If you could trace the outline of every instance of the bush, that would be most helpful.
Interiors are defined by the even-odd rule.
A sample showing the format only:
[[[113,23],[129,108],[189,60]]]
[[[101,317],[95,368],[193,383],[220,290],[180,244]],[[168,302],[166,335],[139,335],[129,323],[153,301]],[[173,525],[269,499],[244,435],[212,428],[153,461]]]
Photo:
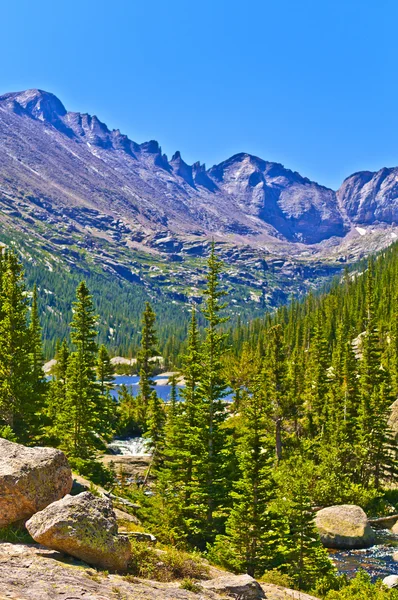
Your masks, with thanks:
[[[144,542],[132,541],[132,556],[129,570],[131,575],[134,576],[166,582],[181,579],[205,579],[208,574],[208,567],[203,563],[199,557],[194,555],[171,548],[166,551],[153,549]]]
[[[93,460],[86,460],[78,458],[68,458],[70,464],[72,469],[82,476],[88,479],[95,484],[107,487],[112,487],[115,482],[115,473],[100,462]]]
[[[288,588],[293,588],[293,582],[291,578],[287,574],[283,573],[277,569],[271,569],[273,570],[266,571],[260,579],[261,582],[266,583],[272,584]]]
[[[13,430],[10,426],[6,425],[7,426],[0,426],[0,438],[2,438],[12,442],[17,442],[17,438]]]
[[[350,580],[347,584],[338,591],[330,591],[325,595],[325,600],[398,600],[398,590],[394,589],[389,589],[384,586],[380,580],[373,584],[372,585],[370,576],[364,571],[359,571],[354,579]]]

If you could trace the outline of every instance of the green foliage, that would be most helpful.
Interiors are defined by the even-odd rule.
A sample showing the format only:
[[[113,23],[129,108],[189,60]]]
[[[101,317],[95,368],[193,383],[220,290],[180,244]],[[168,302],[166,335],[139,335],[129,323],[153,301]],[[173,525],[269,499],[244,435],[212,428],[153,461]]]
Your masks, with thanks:
[[[370,576],[363,571],[359,571],[354,579],[350,580],[346,586],[337,591],[330,591],[325,595],[325,600],[398,600],[398,590],[394,589],[387,589],[380,580],[373,584],[371,582]]]
[[[180,588],[195,593],[200,593],[202,590],[202,586],[201,586],[191,578],[184,578],[180,585]]]
[[[146,425],[147,413],[151,396],[153,390],[154,382],[152,378],[154,373],[154,363],[151,359],[157,355],[157,340],[155,328],[155,324],[156,316],[149,302],[147,302],[142,318],[142,328],[141,347],[138,355],[138,359],[140,366],[139,374],[140,378],[139,386],[140,390],[139,394],[140,402],[140,421],[144,427]]]
[[[69,462],[72,469],[82,476],[86,478],[95,484],[106,487],[112,487],[115,483],[116,477],[114,471],[103,464],[93,459],[84,459],[76,457],[70,457]]]
[[[45,388],[44,378],[40,361],[41,351],[40,327],[38,320],[36,294],[34,294],[30,326],[28,322],[28,305],[22,268],[15,254],[11,251],[7,251],[0,255],[0,410],[0,426],[7,426],[13,430],[18,440],[26,443],[37,438],[41,434]]]
[[[172,581],[179,578],[183,580],[204,579],[208,576],[208,569],[199,556],[178,550],[174,548],[169,548],[161,553],[150,547],[145,542],[132,541],[132,556],[129,569],[131,574],[124,577],[128,580],[133,576],[164,581]]]
[[[0,438],[6,439],[6,440],[14,442],[17,442],[17,436],[9,425],[5,425],[0,427]]]
[[[19,524],[13,524],[6,527],[0,528],[0,542],[6,542],[16,544],[31,544],[35,542],[24,526]]]

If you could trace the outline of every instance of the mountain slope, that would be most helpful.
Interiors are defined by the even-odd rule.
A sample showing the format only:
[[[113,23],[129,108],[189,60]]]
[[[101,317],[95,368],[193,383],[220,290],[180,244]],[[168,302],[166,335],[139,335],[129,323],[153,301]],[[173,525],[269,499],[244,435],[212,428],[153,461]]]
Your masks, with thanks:
[[[60,100],[52,94],[38,89],[0,96],[0,241],[16,246],[24,259],[29,280],[41,279],[42,287],[51,290],[56,273],[70,273],[73,281],[82,276],[99,277],[107,289],[116,279],[139,303],[132,302],[138,311],[146,298],[158,304],[161,311],[172,303],[186,303],[190,297],[200,301],[200,290],[203,284],[205,259],[211,238],[215,239],[219,253],[227,265],[224,284],[232,292],[234,313],[248,316],[285,301],[292,293],[299,294],[338,273],[343,263],[355,260],[367,252],[377,250],[391,243],[396,238],[397,204],[395,180],[398,169],[384,169],[378,174],[360,173],[348,178],[337,193],[275,163],[242,152],[207,170],[200,162],[188,166],[177,151],[169,160],[155,140],[138,144],[116,130],[111,130],[95,116],[67,111]],[[56,318],[50,311],[46,328],[49,337],[53,336]],[[53,308],[59,319],[65,318],[61,299]],[[126,313],[116,297],[116,314]],[[111,320],[108,306],[103,317],[107,323]],[[137,323],[137,315],[123,315]]]

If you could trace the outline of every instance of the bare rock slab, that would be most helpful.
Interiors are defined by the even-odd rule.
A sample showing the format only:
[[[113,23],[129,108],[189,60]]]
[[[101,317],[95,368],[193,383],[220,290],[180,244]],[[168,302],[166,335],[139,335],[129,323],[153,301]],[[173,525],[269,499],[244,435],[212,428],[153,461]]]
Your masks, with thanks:
[[[29,518],[35,513],[40,511],[53,502],[60,499],[71,491],[72,484],[72,473],[66,457],[61,451],[52,448],[38,447],[33,448],[14,443],[4,439],[0,439],[0,528],[15,522]]]
[[[26,528],[35,541],[49,548],[69,554],[93,566],[114,571],[126,571],[131,555],[131,543],[125,535],[118,535],[117,523],[111,500],[105,497],[97,497],[89,492],[84,492],[76,496],[68,496],[50,505],[42,511],[35,514],[26,524]]]
[[[228,574],[228,575],[207,581],[201,582],[201,586],[205,589],[210,590],[218,594],[227,596],[241,600],[256,600],[263,599],[266,597],[262,588],[258,582],[255,579],[248,575],[236,575]]]
[[[326,548],[347,549],[355,549],[367,548],[371,546],[375,543],[375,534],[372,528],[369,524],[366,514],[359,506],[353,505],[336,505],[321,510],[316,514],[315,523],[319,533],[322,543]]]

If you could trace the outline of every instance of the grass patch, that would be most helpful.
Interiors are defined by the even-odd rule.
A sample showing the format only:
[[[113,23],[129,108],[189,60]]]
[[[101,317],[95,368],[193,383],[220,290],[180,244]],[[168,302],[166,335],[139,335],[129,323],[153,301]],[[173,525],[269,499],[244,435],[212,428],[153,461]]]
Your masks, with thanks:
[[[202,591],[202,587],[195,581],[189,578],[184,578],[180,585],[180,588],[195,593],[199,593]]]
[[[0,542],[17,543],[35,543],[33,539],[28,532],[24,526],[20,524],[14,524],[1,528],[0,529]]]
[[[129,570],[130,574],[126,576],[127,580],[132,577],[138,577],[165,582],[177,580],[183,580],[206,579],[208,576],[208,568],[199,557],[170,547],[166,550],[156,550],[150,547],[144,542],[132,541],[132,557]]]

